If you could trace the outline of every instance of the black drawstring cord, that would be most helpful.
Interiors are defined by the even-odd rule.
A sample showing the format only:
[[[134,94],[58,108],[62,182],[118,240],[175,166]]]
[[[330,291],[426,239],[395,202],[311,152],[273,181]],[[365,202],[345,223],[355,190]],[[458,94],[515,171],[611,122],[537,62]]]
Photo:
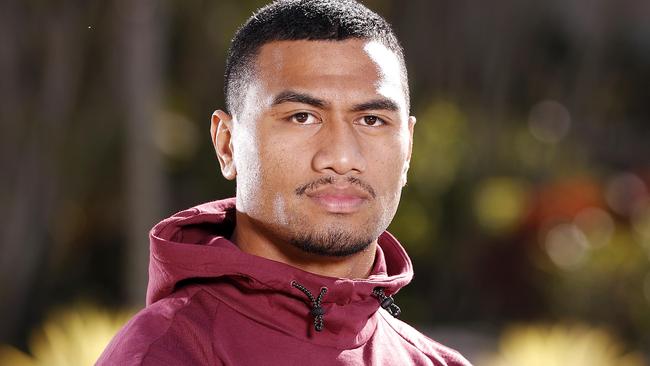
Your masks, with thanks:
[[[314,326],[316,331],[320,332],[324,327],[324,321],[323,319],[325,312],[321,305],[321,302],[328,289],[326,287],[322,287],[319,294],[317,298],[314,298],[311,292],[306,288],[300,284],[295,281],[291,281],[291,285],[298,289],[302,292],[308,297],[311,302],[312,309],[311,307],[310,313],[314,318]]]
[[[401,314],[401,310],[399,306],[395,304],[392,296],[385,296],[384,289],[380,287],[376,287],[373,291],[373,294],[378,298],[381,307],[388,311],[390,314],[396,318]]]

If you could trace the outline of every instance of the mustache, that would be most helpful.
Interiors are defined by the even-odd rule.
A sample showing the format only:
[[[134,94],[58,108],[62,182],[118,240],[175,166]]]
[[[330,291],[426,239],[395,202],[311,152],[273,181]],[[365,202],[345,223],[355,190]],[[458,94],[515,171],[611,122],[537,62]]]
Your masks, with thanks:
[[[300,196],[305,194],[306,192],[314,190],[321,186],[329,184],[334,184],[336,180],[331,176],[326,176],[328,177],[323,177],[302,185],[295,189],[295,193]],[[367,183],[358,178],[354,177],[346,177],[345,179],[348,183],[359,186],[369,194],[373,199],[377,197],[375,191],[370,184]]]

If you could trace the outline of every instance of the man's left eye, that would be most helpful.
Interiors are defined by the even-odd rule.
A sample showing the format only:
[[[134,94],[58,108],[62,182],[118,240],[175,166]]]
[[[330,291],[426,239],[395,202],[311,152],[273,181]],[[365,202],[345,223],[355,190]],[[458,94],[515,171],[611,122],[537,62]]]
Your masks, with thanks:
[[[319,122],[317,118],[313,115],[310,113],[304,112],[300,112],[290,116],[290,120],[295,123],[304,125],[315,124]]]
[[[371,115],[366,115],[368,116],[364,116],[358,121],[361,125],[377,127],[376,126],[384,125],[385,121],[384,120],[377,116]]]

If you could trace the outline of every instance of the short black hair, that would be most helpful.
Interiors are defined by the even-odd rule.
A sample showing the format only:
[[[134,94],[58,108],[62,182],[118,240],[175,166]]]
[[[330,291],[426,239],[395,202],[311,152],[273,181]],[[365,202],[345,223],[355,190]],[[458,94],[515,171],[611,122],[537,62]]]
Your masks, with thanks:
[[[259,9],[238,29],[231,43],[226,63],[224,89],[227,110],[231,115],[238,111],[245,94],[247,85],[254,72],[254,61],[261,47],[268,42],[287,40],[328,40],[339,41],[356,38],[378,41],[396,54],[400,63],[402,75],[402,81],[408,108],[409,98],[408,81],[402,48],[388,21],[355,0],[277,0]]]

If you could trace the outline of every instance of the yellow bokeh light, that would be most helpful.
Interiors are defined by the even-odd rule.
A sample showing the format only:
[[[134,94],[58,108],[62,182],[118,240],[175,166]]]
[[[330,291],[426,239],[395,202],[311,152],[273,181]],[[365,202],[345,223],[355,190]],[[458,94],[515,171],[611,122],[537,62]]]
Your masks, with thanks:
[[[111,312],[89,305],[76,305],[69,308],[52,313],[40,328],[32,334],[29,344],[31,356],[24,353],[12,347],[4,345],[0,346],[0,365],[25,366],[59,366],[90,365],[94,364],[111,339],[126,322],[133,313],[127,311]]]
[[[479,224],[487,231],[493,233],[501,233],[506,232],[514,228],[521,220],[525,213],[528,202],[529,189],[528,184],[521,180],[515,178],[503,177],[494,177],[486,180],[481,183],[476,191],[474,203],[474,208]]]
[[[530,325],[526,326],[515,326],[506,331],[500,340],[498,353],[487,356],[478,364],[488,366],[563,366],[567,365],[576,366],[641,366],[645,365],[641,355],[634,353],[625,353],[623,345],[605,330],[581,325]]]

